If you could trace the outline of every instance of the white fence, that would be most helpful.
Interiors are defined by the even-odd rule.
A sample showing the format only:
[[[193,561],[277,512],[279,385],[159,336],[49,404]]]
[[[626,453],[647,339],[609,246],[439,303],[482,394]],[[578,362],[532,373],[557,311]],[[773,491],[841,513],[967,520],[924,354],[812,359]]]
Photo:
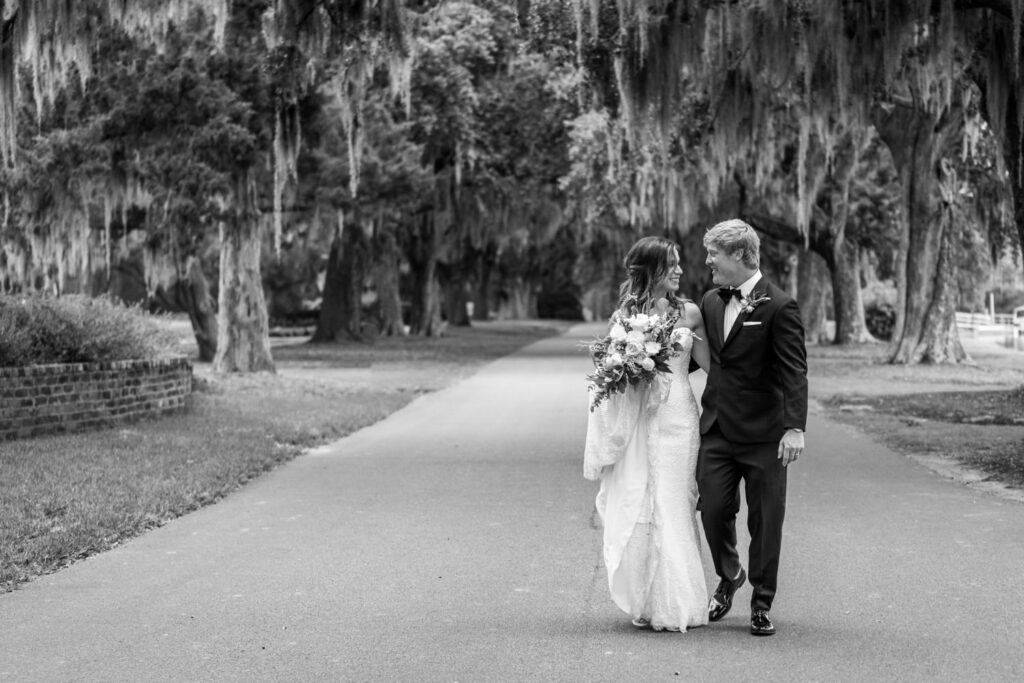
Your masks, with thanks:
[[[1013,314],[999,314],[956,312],[957,327],[962,331],[971,332],[987,332],[994,333],[999,332],[1008,334],[1015,328],[1020,332],[1024,332],[1024,317],[1017,317]]]

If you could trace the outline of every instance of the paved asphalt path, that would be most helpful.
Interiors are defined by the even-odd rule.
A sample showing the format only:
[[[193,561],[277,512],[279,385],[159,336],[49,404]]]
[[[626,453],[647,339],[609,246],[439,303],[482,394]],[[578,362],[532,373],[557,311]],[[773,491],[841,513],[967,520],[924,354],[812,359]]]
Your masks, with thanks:
[[[780,589],[773,614],[779,634],[757,639],[748,634],[748,586],[739,591],[736,609],[721,622],[682,635],[636,631],[609,601],[593,510],[596,485],[580,477],[586,410],[582,377],[589,362],[576,343],[599,331],[583,325],[563,336],[540,341],[445,390],[420,398],[386,420],[291,462],[216,504],[0,598],[0,681],[699,681],[1024,680],[1024,505],[961,487],[816,414],[808,426],[808,454],[792,467]]]

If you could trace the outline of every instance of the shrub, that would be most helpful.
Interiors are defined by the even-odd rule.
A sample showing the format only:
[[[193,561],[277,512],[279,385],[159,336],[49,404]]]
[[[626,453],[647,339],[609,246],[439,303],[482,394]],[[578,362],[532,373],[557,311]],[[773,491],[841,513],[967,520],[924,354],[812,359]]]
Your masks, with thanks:
[[[1024,290],[1009,288],[997,288],[993,289],[994,297],[994,305],[996,312],[1007,313],[1011,313],[1015,308],[1024,304]]]
[[[537,304],[538,318],[545,319],[583,320],[582,308],[578,297],[571,292],[550,292],[542,291],[538,296]]]
[[[894,307],[886,303],[876,303],[865,308],[865,323],[868,330],[875,338],[886,341],[891,340],[896,319],[896,313]]]
[[[0,296],[0,367],[66,363],[80,363],[121,360],[150,360],[180,355],[178,340],[162,326],[159,319],[147,314],[137,307],[129,307],[103,299],[74,296],[56,298],[33,296]]]

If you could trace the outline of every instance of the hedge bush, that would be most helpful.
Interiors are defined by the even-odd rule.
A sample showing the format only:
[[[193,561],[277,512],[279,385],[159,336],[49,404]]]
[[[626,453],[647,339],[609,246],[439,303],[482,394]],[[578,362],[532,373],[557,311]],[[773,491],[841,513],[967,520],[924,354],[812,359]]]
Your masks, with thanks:
[[[876,339],[887,341],[891,340],[896,320],[896,312],[893,306],[886,303],[877,303],[867,307],[865,311],[865,323],[868,330]]]
[[[0,367],[127,360],[151,360],[181,355],[178,339],[161,324],[160,320],[136,307],[129,307],[104,299],[97,299],[81,296],[48,297],[35,295],[18,296],[0,295]]]

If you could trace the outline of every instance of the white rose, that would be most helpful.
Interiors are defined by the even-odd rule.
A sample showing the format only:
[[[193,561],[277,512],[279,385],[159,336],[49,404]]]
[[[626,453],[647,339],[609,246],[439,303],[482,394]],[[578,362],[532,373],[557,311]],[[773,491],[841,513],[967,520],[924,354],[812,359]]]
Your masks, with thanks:
[[[609,333],[610,338],[614,341],[621,341],[626,339],[627,333],[623,325],[617,323],[613,325]]]
[[[622,356],[618,353],[613,353],[610,357],[611,362],[613,367],[618,367],[622,365],[624,361]]]
[[[626,336],[626,342],[641,345],[643,345],[646,339],[644,333],[637,330],[633,330],[628,332]]]
[[[660,352],[662,348],[661,344],[655,341],[649,341],[645,343],[645,350],[648,356],[653,356]]]
[[[648,315],[642,313],[638,313],[627,320],[631,328],[642,332],[647,330],[650,324],[650,319]]]
[[[626,356],[634,358],[645,355],[645,351],[644,347],[642,343],[631,342],[627,342],[626,351]]]
[[[648,357],[643,359],[640,364],[643,369],[647,371],[654,370],[655,366],[655,361],[651,358]]]

